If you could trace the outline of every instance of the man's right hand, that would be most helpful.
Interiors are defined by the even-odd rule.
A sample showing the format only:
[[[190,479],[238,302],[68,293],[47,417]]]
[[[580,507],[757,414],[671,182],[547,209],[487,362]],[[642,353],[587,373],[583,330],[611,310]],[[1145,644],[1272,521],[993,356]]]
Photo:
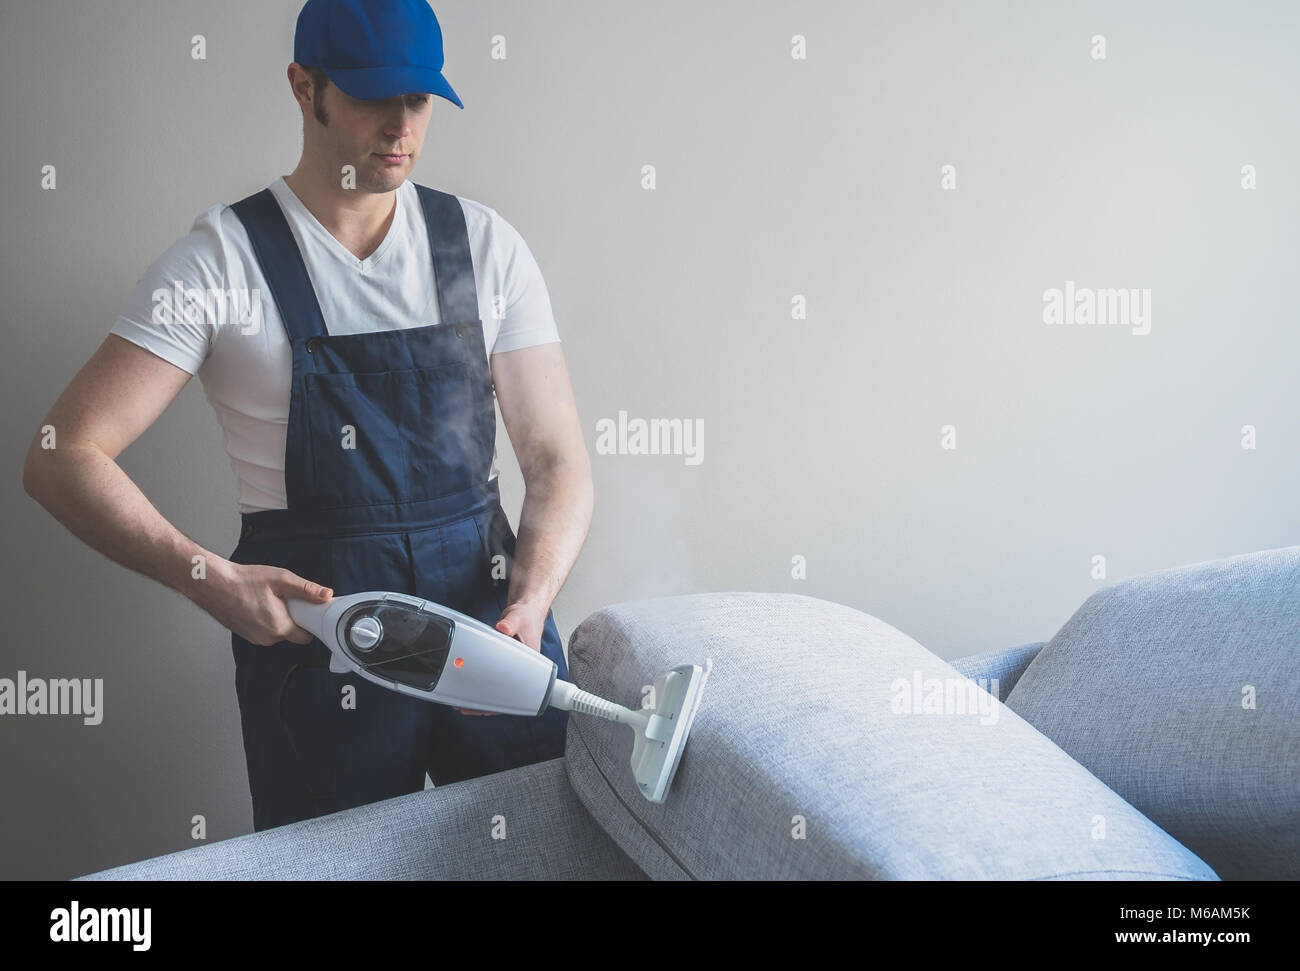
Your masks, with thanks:
[[[332,599],[332,590],[282,568],[265,565],[239,564],[226,560],[214,567],[209,563],[208,578],[197,583],[191,599],[225,627],[252,644],[267,646],[283,641],[301,644],[310,644],[314,635],[297,625],[288,612],[284,599],[292,597],[318,603]]]

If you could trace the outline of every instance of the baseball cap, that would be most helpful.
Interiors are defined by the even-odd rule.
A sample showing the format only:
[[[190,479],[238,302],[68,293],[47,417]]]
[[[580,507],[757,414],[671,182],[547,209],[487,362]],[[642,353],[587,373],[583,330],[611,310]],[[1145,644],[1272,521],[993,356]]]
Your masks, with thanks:
[[[361,100],[379,100],[410,93],[430,92],[465,108],[441,72],[444,64],[442,32],[435,15],[426,0],[307,0],[297,19],[293,59],[300,65],[319,67],[342,92]]]

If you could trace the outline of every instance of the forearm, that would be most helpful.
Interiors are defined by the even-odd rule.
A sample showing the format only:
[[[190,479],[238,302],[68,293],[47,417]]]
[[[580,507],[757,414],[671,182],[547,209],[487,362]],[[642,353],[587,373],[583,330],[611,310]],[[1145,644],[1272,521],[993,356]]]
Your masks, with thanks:
[[[525,492],[510,579],[508,603],[533,603],[549,608],[568,576],[585,541],[592,517],[594,497],[590,466],[584,454],[578,461],[557,463],[525,475]]]
[[[24,485],[29,494],[80,540],[121,565],[153,579],[193,599],[203,581],[202,572],[210,572],[226,560],[190,539],[165,519],[115,461],[96,446],[73,445],[33,452],[24,474]],[[196,579],[194,556],[204,557],[204,569]]]

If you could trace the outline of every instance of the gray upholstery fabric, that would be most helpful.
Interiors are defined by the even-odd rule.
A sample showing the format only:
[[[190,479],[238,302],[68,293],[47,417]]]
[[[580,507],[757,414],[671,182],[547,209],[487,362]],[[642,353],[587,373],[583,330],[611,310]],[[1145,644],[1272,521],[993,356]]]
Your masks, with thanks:
[[[569,786],[561,758],[392,799],[91,874],[82,880],[333,879],[646,879],[644,875],[591,819]],[[494,816],[504,817],[504,840],[493,836],[502,832]]]
[[[1046,642],[1040,641],[1012,648],[961,657],[949,662],[961,674],[980,683],[1000,700],[1005,702],[1018,679]],[[996,686],[997,692],[991,691]]]
[[[1017,879],[1087,878],[1216,879],[1212,869],[1141,815],[1035,729],[915,641],[881,620],[845,606],[801,595],[741,592],[686,595],[616,604],[590,615],[574,632],[569,643],[571,674],[580,687],[632,706],[658,673],[682,662],[715,662],[673,789],[663,805],[650,804],[635,789],[629,764],[633,732],[624,725],[571,715],[565,762],[574,789],[599,823],[653,879],[926,878]],[[981,695],[989,714],[902,713],[893,709],[914,679],[947,679],[963,696]]]
[[[1008,698],[1007,704],[1218,871],[1223,878],[1300,879],[1300,547],[1286,547],[1159,571],[1123,581],[1094,593],[1036,656]],[[1243,706],[1245,686],[1253,686],[1256,707]]]

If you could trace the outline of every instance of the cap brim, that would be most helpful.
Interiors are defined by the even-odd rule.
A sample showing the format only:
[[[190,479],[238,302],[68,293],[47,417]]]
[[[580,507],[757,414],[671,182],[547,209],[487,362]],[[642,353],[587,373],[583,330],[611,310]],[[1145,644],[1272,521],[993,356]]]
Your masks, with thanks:
[[[323,67],[324,72],[335,85],[346,94],[360,100],[382,100],[405,94],[426,92],[442,97],[463,109],[463,104],[441,73],[436,69],[414,66],[394,66],[367,68],[339,68]]]

